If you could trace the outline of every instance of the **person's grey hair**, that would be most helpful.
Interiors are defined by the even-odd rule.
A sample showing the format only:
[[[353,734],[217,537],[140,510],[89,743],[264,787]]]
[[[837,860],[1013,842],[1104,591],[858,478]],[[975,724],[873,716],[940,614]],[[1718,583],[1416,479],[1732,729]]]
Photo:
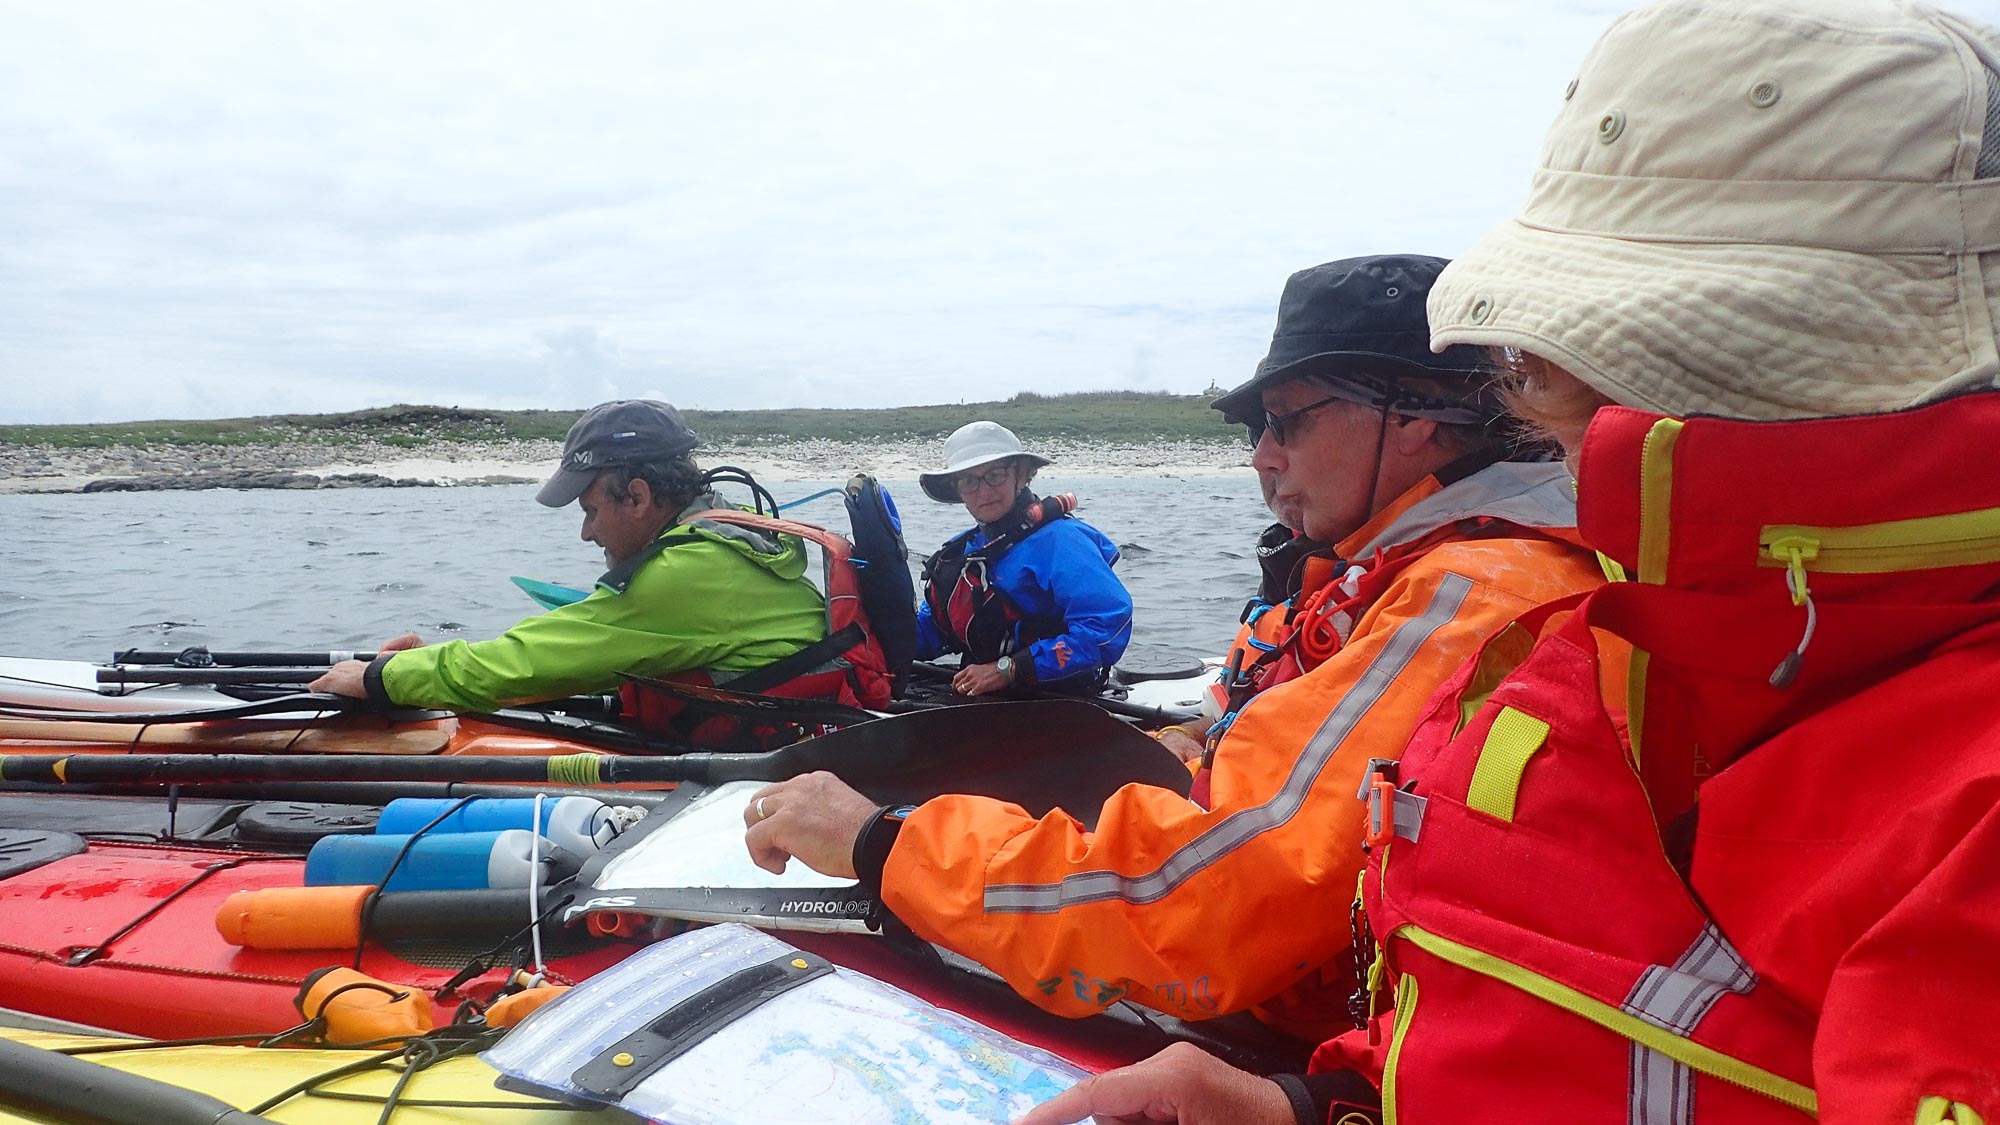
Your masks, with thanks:
[[[702,471],[690,455],[675,458],[608,467],[602,471],[607,497],[620,502],[629,499],[631,482],[642,479],[648,484],[654,506],[676,513],[680,512],[705,491],[702,479]]]

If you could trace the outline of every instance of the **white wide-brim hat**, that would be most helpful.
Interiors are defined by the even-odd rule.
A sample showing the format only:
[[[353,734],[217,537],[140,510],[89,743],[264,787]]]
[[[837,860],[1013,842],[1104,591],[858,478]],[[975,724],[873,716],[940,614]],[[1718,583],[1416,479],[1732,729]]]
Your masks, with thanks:
[[[2000,371],[1994,324],[2000,307],[2000,163],[2000,33],[1920,5],[1882,0],[1837,0],[1806,9],[1758,0],[1665,0],[1621,17],[1593,49],[1565,95],[1524,210],[1446,268],[1428,300],[1434,347],[1464,344],[1514,347],[1550,360],[1619,402],[1667,413],[1770,419],[1890,411],[1994,382]]]
[[[927,494],[939,502],[954,504],[963,503],[953,479],[957,474],[1007,458],[1021,458],[1038,467],[1052,463],[1049,458],[1025,451],[1015,433],[994,422],[981,420],[960,427],[947,438],[944,447],[944,467],[919,475],[920,485]]]

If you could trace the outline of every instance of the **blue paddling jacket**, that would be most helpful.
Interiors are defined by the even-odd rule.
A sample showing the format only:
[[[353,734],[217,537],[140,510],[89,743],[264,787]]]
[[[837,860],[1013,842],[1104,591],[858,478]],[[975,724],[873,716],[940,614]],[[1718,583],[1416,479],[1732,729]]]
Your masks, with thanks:
[[[1111,569],[1120,556],[1115,545],[1098,530],[1068,514],[1062,500],[1019,504],[1006,524],[976,526],[950,540],[923,565],[923,597],[917,615],[919,660],[950,652],[963,653],[967,664],[991,663],[1003,655],[1014,655],[1017,685],[1089,691],[1102,683],[1129,643],[1133,608],[1129,593]],[[1063,512],[1046,519],[1027,517],[1046,508]]]

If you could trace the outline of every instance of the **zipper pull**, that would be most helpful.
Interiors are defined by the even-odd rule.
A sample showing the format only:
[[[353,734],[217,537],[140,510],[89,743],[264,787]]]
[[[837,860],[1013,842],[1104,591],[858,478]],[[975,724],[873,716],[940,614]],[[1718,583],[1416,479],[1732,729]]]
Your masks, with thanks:
[[[1382,953],[1374,941],[1367,923],[1363,895],[1367,873],[1365,869],[1358,876],[1355,894],[1350,907],[1351,957],[1355,975],[1355,988],[1349,999],[1349,1014],[1357,1030],[1371,1027],[1381,977]]]
[[[1806,650],[1816,630],[1816,608],[1809,589],[1805,562],[1818,556],[1820,544],[1817,539],[1804,536],[1788,536],[1773,541],[1768,548],[1772,555],[1786,561],[1785,581],[1794,606],[1803,606],[1806,611],[1806,621],[1803,633],[1794,650],[1780,662],[1768,678],[1770,685],[1781,690],[1789,688],[1796,678]]]
[[[1386,950],[1378,947],[1374,958],[1366,971],[1366,1024],[1369,1046],[1375,1046],[1378,1041],[1379,1023],[1375,1018],[1377,1011],[1377,1000],[1382,990],[1386,974]]]

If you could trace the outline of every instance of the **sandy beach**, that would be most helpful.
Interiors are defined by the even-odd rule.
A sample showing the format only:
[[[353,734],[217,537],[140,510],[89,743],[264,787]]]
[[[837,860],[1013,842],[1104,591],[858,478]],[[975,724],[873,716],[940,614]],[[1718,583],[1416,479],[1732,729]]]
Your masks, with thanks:
[[[141,478],[189,478],[214,474],[282,470],[324,478],[369,474],[390,480],[445,486],[522,483],[542,480],[552,471],[560,453],[559,442],[507,441],[499,442],[442,442],[406,447],[368,441],[346,445],[108,447],[94,450],[0,444],[0,493],[77,493],[95,481]],[[703,448],[696,456],[704,466],[735,465],[768,482],[837,480],[859,471],[888,480],[907,480],[934,463],[940,452],[937,441],[842,442],[814,440]],[[1036,443],[1035,450],[1056,463],[1043,473],[1052,478],[1233,476],[1251,474],[1248,448],[1236,443],[1165,441],[1141,444],[1101,444],[1056,441]]]

